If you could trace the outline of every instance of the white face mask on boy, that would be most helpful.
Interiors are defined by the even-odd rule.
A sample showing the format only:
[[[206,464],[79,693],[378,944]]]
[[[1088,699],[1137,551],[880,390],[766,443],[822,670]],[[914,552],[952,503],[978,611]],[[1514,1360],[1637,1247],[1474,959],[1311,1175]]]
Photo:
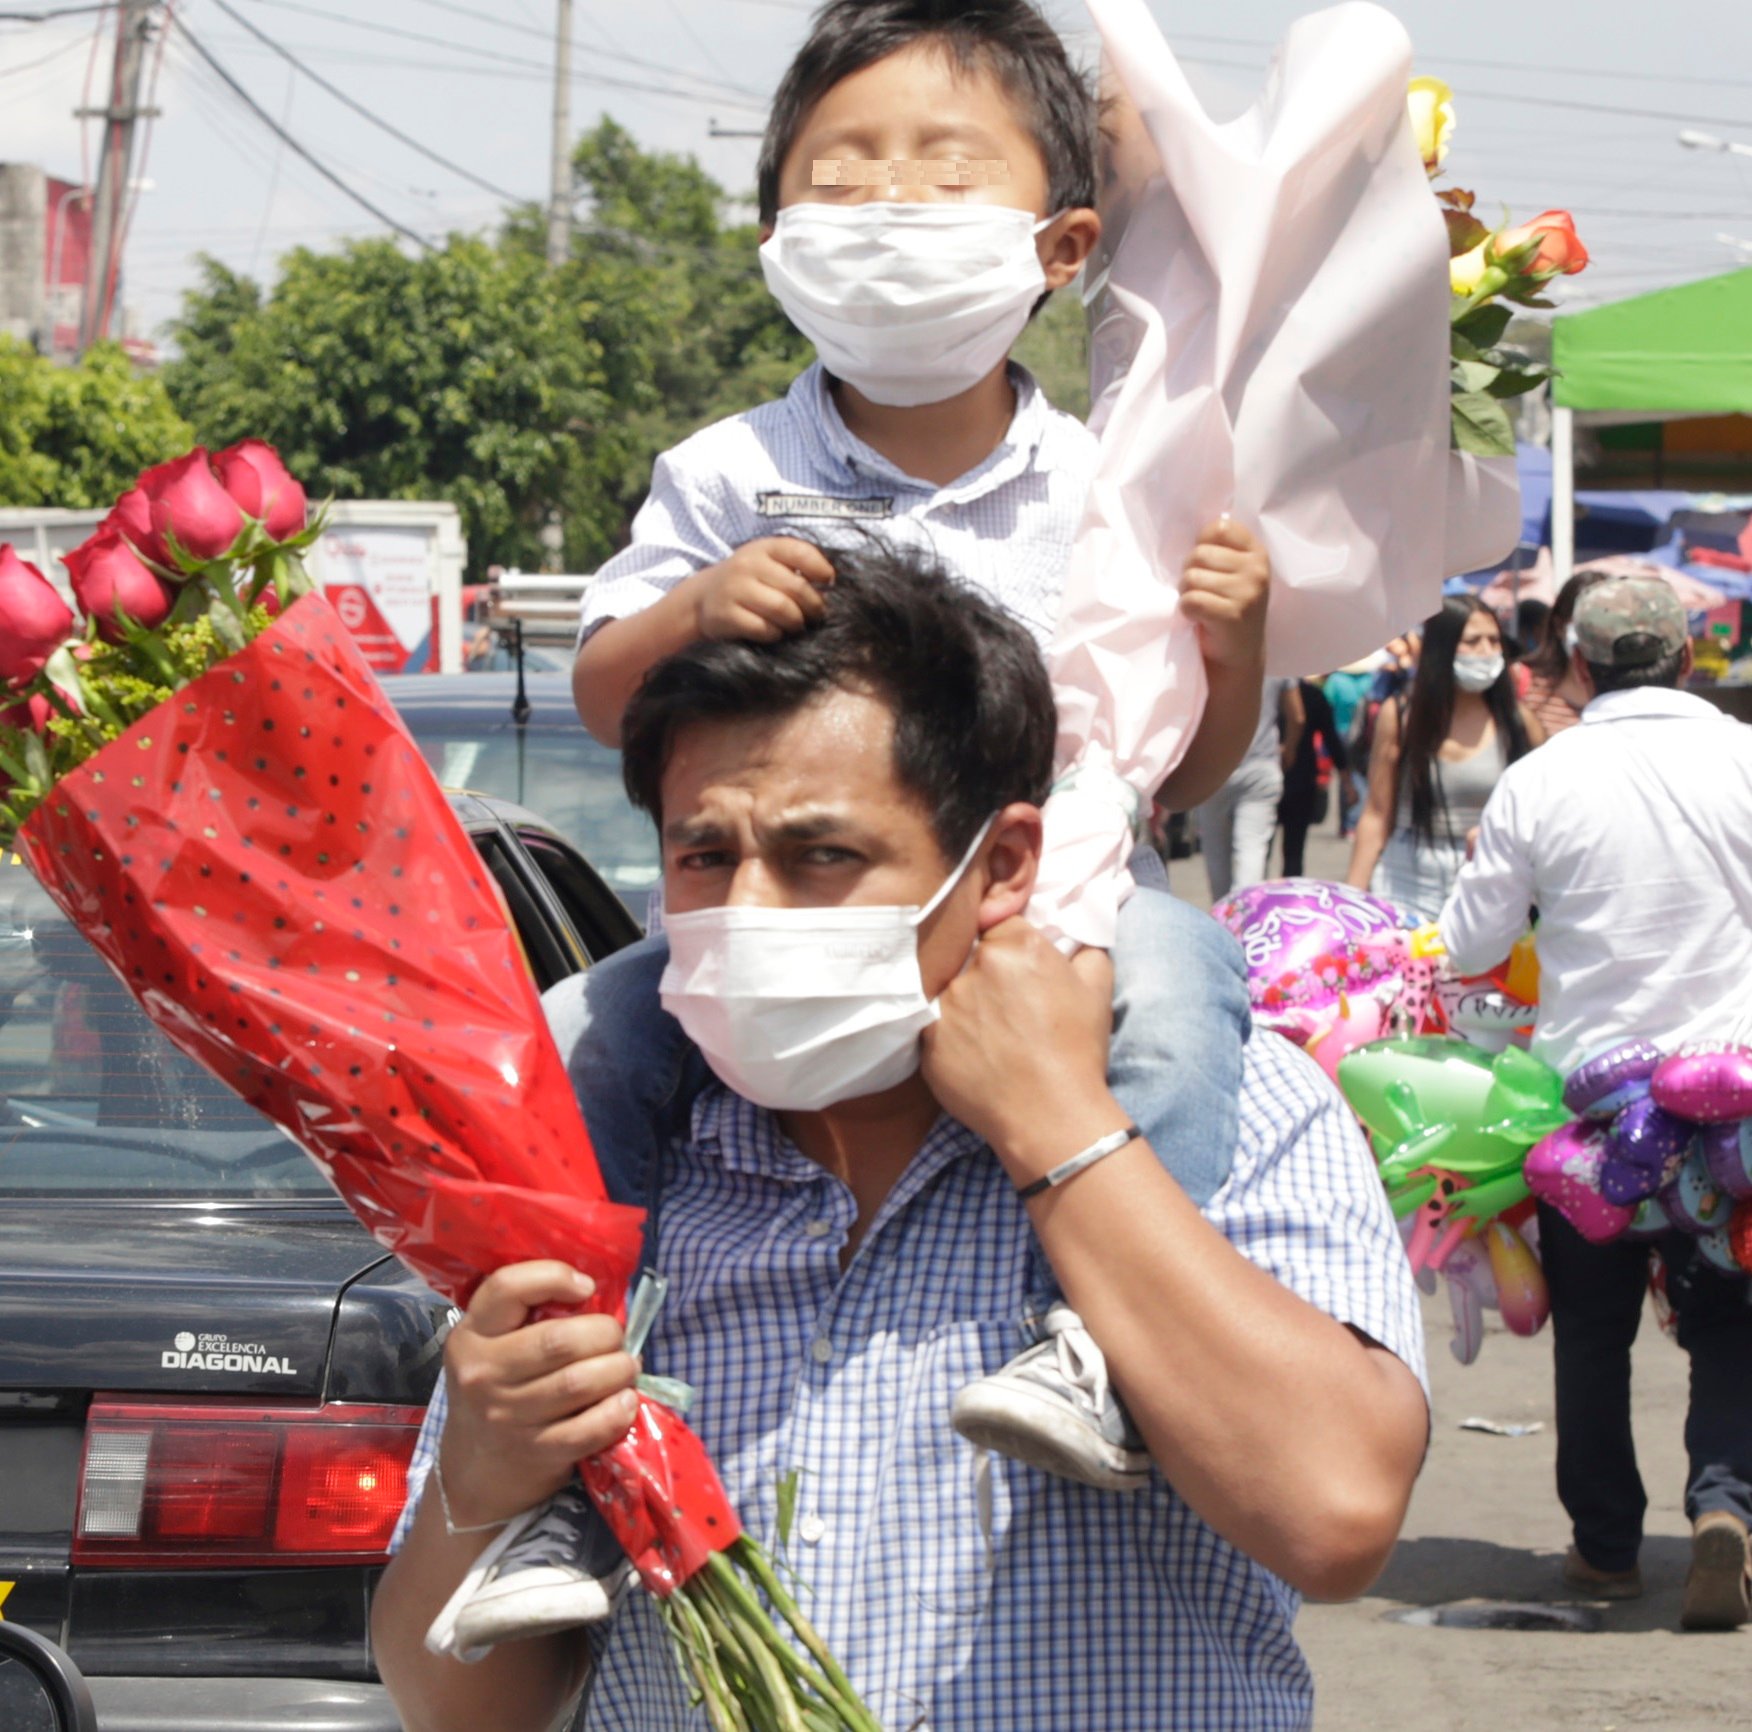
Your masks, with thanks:
[[[895,1086],[918,1070],[920,1034],[941,1015],[936,1001],[926,997],[918,957],[918,930],[960,882],[992,825],[988,819],[953,872],[924,906],[862,905],[793,908],[731,905],[666,916],[670,958],[660,982],[660,998],[724,1084],[755,1104],[776,1110],[812,1111]]]
[[[1003,362],[1047,286],[1033,238],[1055,218],[1037,221],[1025,210],[988,204],[900,203],[879,200],[857,205],[797,204],[783,208],[759,256],[767,285],[793,324],[812,341],[826,370],[879,404],[910,407],[943,401],[971,388]]]

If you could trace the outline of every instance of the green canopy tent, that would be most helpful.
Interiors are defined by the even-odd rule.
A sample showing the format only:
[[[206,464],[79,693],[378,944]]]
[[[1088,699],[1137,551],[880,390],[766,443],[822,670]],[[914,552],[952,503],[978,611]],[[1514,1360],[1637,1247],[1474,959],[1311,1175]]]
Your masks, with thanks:
[[[1561,584],[1573,570],[1575,510],[1574,431],[1577,414],[1593,421],[1661,421],[1695,415],[1752,414],[1752,267],[1559,317],[1553,321],[1553,473],[1552,540],[1556,582]]]

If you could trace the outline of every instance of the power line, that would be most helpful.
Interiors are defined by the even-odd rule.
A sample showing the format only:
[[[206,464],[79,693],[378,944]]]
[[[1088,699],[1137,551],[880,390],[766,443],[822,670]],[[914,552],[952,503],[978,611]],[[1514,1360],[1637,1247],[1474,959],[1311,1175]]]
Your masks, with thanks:
[[[428,250],[433,250],[433,242],[399,222],[356,190],[312,153],[273,118],[210,52],[181,18],[172,15],[171,22],[183,38],[257,118],[299,157],[310,165],[348,198],[396,232]]]
[[[7,77],[36,70],[61,57],[73,49],[87,47],[87,38],[81,35],[69,38],[47,54],[31,61],[0,68],[0,78]]]
[[[227,0],[211,0],[218,9],[279,55],[296,70],[351,110],[417,153],[457,176],[511,203],[520,202],[518,196],[439,154],[382,118],[366,105],[359,102],[314,70],[230,5]]]
[[[405,29],[290,0],[256,0],[261,3],[387,37],[460,52],[552,77],[552,61],[539,61]],[[747,91],[750,101],[722,95],[725,83],[600,47],[593,52],[602,57],[662,71],[712,86],[711,91],[688,91],[669,86],[642,84],[621,78],[574,71],[573,80],[673,97],[693,102],[715,100],[730,106],[765,109],[766,103]]]
[[[69,6],[34,12],[0,11],[0,22],[13,22],[29,24],[38,24],[66,17],[99,14],[113,9],[117,0],[104,0],[104,3]]]

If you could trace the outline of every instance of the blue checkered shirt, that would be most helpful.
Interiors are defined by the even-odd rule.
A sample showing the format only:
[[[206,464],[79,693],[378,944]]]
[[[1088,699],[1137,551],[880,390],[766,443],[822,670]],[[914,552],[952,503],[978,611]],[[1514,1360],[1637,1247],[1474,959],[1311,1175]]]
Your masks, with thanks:
[[[838,1257],[857,1210],[850,1190],[786,1142],[773,1116],[714,1084],[696,1102],[691,1143],[666,1159],[659,1260],[673,1286],[644,1362],[699,1389],[694,1420],[747,1527],[774,1544],[778,1482],[799,1469],[801,1490],[788,1554],[810,1591],[809,1613],[885,1726],[945,1732],[1117,1732],[1306,1728],[1312,1723],[1313,1679],[1291,1632],[1299,1600],[1289,1587],[1216,1535],[1157,1473],[1137,1495],[1101,1494],[997,1457],[984,1464],[947,1422],[955,1392],[1006,1362],[1023,1345],[1018,1323],[1039,1293],[1044,1265],[1023,1207],[997,1160],[964,1126],[941,1118],[890,1194],[844,1273]],[[1315,1306],[1387,1348],[1424,1379],[1423,1342],[1414,1286],[1374,1164],[1344,1103],[1310,1059],[1271,1034],[1258,1033],[1247,1046],[1235,1167],[1204,1213],[1240,1251]],[[633,1593],[602,1642],[582,1726],[660,1732],[701,1728],[651,1600]],[[406,1524],[421,1492],[445,1411],[441,1384],[414,1459]]]
[[[716,423],[656,459],[649,496],[633,522],[631,544],[602,567],[585,591],[581,608],[581,637],[608,620],[640,612],[692,573],[722,560],[745,542],[768,536],[796,536],[832,551],[873,530],[899,546],[924,548],[1023,622],[1044,647],[1057,624],[1069,556],[1096,463],[1097,441],[1078,420],[1053,408],[1025,368],[1011,364],[1018,402],[1008,434],[984,462],[945,487],[912,477],[847,431],[818,362],[801,374],[783,398]]]

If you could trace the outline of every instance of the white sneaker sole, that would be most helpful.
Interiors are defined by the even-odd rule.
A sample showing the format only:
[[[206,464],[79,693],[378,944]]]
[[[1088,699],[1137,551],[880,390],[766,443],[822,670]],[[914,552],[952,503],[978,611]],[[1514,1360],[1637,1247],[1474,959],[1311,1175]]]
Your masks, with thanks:
[[[632,1567],[627,1564],[606,1580],[580,1576],[574,1569],[539,1566],[519,1571],[509,1578],[484,1585],[462,1608],[455,1623],[457,1648],[473,1650],[602,1622],[611,1617]]]
[[[1149,1465],[1148,1456],[1107,1443],[1061,1404],[990,1377],[965,1387],[956,1397],[950,1417],[955,1431],[970,1442],[1053,1475],[1104,1491],[1135,1492],[1147,1484]]]

